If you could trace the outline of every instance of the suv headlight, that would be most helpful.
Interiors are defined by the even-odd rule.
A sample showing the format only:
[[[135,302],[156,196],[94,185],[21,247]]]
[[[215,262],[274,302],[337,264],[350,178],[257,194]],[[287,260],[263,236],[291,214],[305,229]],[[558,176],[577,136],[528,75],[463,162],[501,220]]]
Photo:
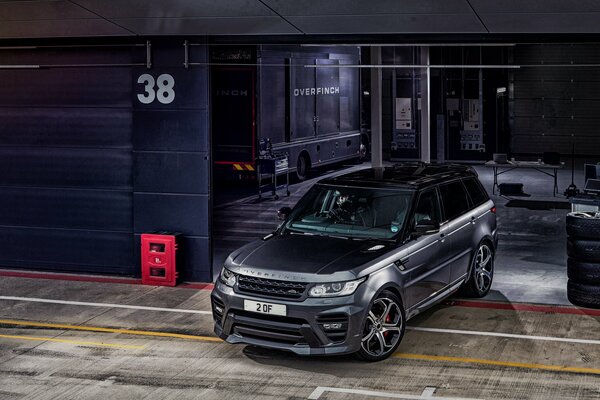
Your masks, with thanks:
[[[221,271],[220,277],[219,277],[221,282],[230,287],[232,287],[236,284],[237,275],[224,267],[223,267]]]
[[[351,281],[317,284],[310,289],[309,294],[310,297],[336,297],[350,295],[354,293],[360,284],[368,278],[364,277],[359,279]]]

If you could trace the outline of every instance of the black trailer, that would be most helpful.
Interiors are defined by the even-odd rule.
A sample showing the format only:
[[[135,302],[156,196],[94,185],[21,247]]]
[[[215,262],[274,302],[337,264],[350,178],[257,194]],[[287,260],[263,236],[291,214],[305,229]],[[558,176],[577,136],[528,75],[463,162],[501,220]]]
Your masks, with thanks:
[[[275,152],[289,154],[290,171],[295,171],[299,179],[305,179],[309,168],[361,157],[360,108],[360,88],[359,69],[339,66],[360,64],[360,55],[358,47],[242,46],[213,46],[211,53],[211,88],[212,144],[216,176],[255,176],[258,142],[262,139],[270,139]]]

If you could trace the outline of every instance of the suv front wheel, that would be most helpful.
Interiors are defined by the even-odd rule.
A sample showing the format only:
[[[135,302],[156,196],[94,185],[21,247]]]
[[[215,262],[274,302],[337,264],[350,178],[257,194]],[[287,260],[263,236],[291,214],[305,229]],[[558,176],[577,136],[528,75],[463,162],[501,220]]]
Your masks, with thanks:
[[[364,326],[360,349],[357,353],[358,357],[366,361],[379,361],[387,358],[396,350],[405,332],[405,312],[401,301],[395,293],[385,290],[384,289],[375,299],[371,304]]]
[[[492,285],[494,269],[494,255],[493,250],[490,244],[486,242],[481,242],[472,258],[472,264],[470,270],[470,275],[463,285],[462,289],[465,294],[471,297],[481,298],[487,295]]]

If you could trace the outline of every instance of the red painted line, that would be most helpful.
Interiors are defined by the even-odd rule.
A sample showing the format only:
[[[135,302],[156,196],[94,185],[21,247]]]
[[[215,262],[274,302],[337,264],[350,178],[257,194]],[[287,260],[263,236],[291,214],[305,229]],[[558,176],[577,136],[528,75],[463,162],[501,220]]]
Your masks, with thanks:
[[[188,288],[202,290],[211,290],[215,287],[213,283],[182,283],[177,286],[177,287],[184,288]]]
[[[15,277],[38,279],[63,280],[68,281],[94,282],[107,283],[141,284],[141,279],[127,278],[121,278],[99,277],[64,274],[51,274],[31,272],[0,271],[0,276]]]
[[[580,308],[572,306],[552,305],[545,305],[521,303],[495,302],[496,301],[479,301],[457,300],[450,300],[443,303],[447,305],[471,308],[481,308],[516,311],[534,312],[552,314],[566,314],[577,315],[600,316],[600,310]]]
[[[572,306],[531,304],[527,303],[514,303],[494,301],[481,301],[457,300],[444,301],[445,305],[457,307],[476,308],[518,311],[546,313],[549,314],[562,314],[596,316],[600,316],[600,310],[580,308]],[[118,278],[68,274],[60,274],[36,272],[4,271],[0,269],[0,276],[40,279],[105,283],[128,284],[142,284],[141,279],[129,278]],[[177,285],[178,288],[186,288],[200,290],[211,290],[215,287],[213,283],[184,283]]]
[[[126,284],[133,284],[138,285],[142,284],[142,280],[134,278],[118,278],[94,276],[67,274],[56,274],[52,273],[30,272],[6,271],[0,271],[0,276],[39,279],[59,280],[68,281],[90,282],[101,283]],[[176,286],[180,288],[187,288],[201,290],[213,290],[214,284],[210,283],[183,283]]]

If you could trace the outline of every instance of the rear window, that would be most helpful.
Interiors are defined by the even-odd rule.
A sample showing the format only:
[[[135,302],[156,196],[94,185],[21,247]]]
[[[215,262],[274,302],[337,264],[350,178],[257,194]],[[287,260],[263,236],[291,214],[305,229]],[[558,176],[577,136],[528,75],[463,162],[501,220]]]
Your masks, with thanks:
[[[439,186],[444,212],[445,220],[451,220],[458,217],[462,214],[469,210],[469,202],[466,191],[460,181],[457,181],[452,183]]]
[[[478,206],[486,202],[489,198],[487,194],[479,182],[474,179],[467,179],[463,181],[463,182],[470,197],[474,206]]]

